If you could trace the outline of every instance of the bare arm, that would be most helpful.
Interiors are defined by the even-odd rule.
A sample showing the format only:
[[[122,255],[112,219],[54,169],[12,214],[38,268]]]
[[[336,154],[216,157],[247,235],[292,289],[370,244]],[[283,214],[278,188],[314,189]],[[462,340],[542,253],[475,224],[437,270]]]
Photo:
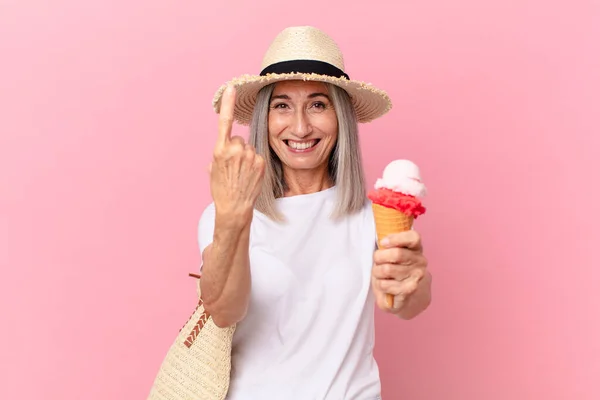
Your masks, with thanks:
[[[205,309],[211,314],[216,325],[220,327],[225,327],[233,325],[243,319],[247,310],[249,299],[251,283],[249,260],[249,245],[250,227],[249,223],[243,225],[220,223],[223,219],[216,218],[213,242],[205,249],[202,256],[203,260],[201,287]]]
[[[213,154],[213,161],[209,167],[211,192],[215,206],[214,228],[212,242],[203,252],[203,261],[201,287],[205,308],[211,314],[216,325],[220,327],[232,326],[244,318],[248,306],[251,284],[250,280],[249,249],[250,229],[255,202],[261,191],[264,174],[264,159],[257,154],[253,146],[246,144],[243,138],[238,136],[231,136],[232,126],[234,120],[235,88],[231,86],[224,92],[220,109],[218,137]]]

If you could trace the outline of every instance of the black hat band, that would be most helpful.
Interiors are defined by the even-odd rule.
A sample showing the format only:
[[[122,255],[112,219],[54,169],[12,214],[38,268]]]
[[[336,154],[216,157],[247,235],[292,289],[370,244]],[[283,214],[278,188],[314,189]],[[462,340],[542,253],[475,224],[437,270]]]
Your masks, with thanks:
[[[349,80],[349,76],[341,70],[333,65],[322,61],[312,60],[292,60],[290,61],[285,61],[272,64],[262,70],[260,74],[262,76],[273,73],[274,74],[303,73],[309,74],[311,73],[340,78],[344,77]]]

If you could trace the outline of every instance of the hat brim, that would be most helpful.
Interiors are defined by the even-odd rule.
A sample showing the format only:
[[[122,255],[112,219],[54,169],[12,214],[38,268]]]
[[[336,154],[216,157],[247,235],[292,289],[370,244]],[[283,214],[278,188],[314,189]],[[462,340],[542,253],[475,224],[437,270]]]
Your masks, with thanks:
[[[244,75],[234,79],[220,87],[214,96],[213,105],[215,112],[219,113],[223,93],[229,84],[236,88],[236,103],[234,111],[234,118],[240,125],[250,125],[258,92],[264,87],[272,83],[290,80],[300,80],[330,83],[342,88],[350,95],[356,114],[358,123],[365,123],[370,122],[382,116],[390,110],[392,106],[391,100],[385,91],[379,89],[368,83],[323,75],[302,73],[289,73],[285,74],[269,74],[264,76],[254,75]]]

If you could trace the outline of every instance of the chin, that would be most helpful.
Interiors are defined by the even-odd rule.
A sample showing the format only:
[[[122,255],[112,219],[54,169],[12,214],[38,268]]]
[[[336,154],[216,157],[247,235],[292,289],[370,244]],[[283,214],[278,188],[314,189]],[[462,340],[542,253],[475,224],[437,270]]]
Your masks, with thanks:
[[[284,162],[283,164],[287,169],[295,171],[303,171],[314,170],[319,168],[322,167],[322,164],[314,163],[303,163],[299,162],[287,163]]]

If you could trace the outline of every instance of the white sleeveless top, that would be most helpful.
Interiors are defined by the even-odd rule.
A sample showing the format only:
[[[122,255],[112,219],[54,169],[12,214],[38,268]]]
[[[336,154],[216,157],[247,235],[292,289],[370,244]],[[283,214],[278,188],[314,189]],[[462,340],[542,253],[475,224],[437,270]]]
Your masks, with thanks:
[[[370,282],[373,252],[376,245],[376,232],[370,203],[360,212],[337,222],[332,221],[329,217],[335,206],[336,191],[334,187],[320,192],[278,199],[277,204],[287,221],[283,223],[274,222],[258,211],[254,211],[250,239],[250,258],[252,282],[251,296],[247,316],[238,325],[233,339],[231,384],[227,400],[375,400],[380,398],[379,370],[373,356],[374,338],[374,299]],[[212,242],[215,213],[212,202],[203,212],[199,225],[199,244],[201,252]]]

